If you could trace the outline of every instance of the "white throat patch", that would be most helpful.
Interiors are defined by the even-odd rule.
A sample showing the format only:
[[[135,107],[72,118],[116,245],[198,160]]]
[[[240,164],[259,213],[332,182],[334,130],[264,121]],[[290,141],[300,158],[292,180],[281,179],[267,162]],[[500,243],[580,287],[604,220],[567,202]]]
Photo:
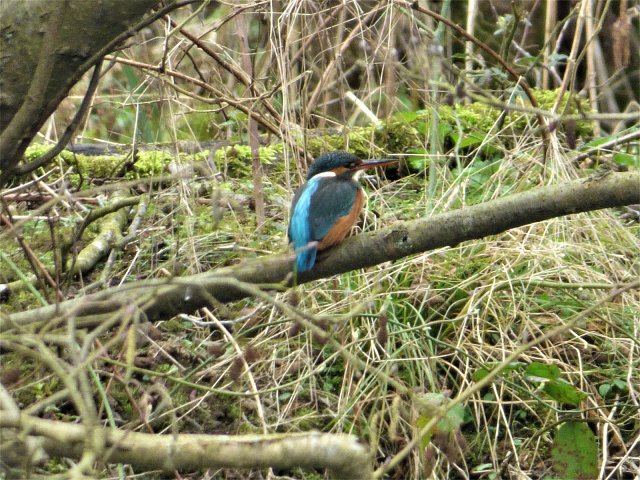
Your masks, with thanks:
[[[327,171],[314,175],[313,179],[314,178],[319,177],[334,177],[336,176],[335,172],[331,171]]]

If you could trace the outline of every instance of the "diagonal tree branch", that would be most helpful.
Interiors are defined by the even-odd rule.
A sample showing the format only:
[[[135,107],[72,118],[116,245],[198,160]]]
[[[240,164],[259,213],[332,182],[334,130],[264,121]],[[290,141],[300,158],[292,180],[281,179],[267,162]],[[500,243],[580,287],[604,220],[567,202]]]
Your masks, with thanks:
[[[321,257],[313,270],[298,275],[296,283],[303,283],[446,246],[454,246],[464,241],[494,235],[509,229],[569,214],[640,203],[640,173],[610,173],[598,178],[583,179],[559,185],[546,186],[465,208],[422,219],[398,223],[390,227],[350,238]],[[293,284],[293,254],[266,257],[205,273],[183,278],[137,282],[61,303],[10,315],[0,319],[0,332],[19,327],[49,320],[60,315],[75,315],[79,320],[100,321],[102,315],[112,314],[125,306],[138,305],[150,320],[169,318],[179,313],[192,311],[209,304],[212,297],[221,302],[234,301],[251,295],[256,286],[263,288],[285,288]]]
[[[33,121],[38,115],[47,100],[46,93],[56,60],[56,48],[63,18],[68,8],[68,0],[64,0],[58,9],[52,10],[44,35],[40,49],[39,58],[28,90],[22,104],[11,121],[0,135],[0,159],[11,158],[16,149],[16,145],[23,141],[23,137]]]
[[[152,22],[170,12],[195,0],[167,0],[165,6],[159,6],[161,0],[141,0],[134,2],[123,0],[103,0],[98,9],[95,5],[79,0],[68,0],[69,9],[61,8],[60,2],[4,0],[0,14],[0,23],[7,34],[0,37],[0,49],[5,53],[0,74],[3,84],[3,94],[0,112],[0,185],[10,180],[16,167],[28,145],[46,120],[86,71],[125,40]],[[61,23],[46,40],[40,38],[40,22],[32,19],[50,15],[52,11],[61,12]],[[38,95],[28,98],[24,80],[32,71],[34,79],[48,78],[45,92],[40,92],[45,98],[40,101]],[[41,44],[49,45],[38,50],[47,58],[40,59],[31,54],[32,48],[38,48]],[[24,114],[17,115],[18,109],[25,109]],[[27,106],[30,112],[36,111],[37,115],[28,115]],[[157,5],[156,13],[147,13]]]
[[[56,156],[68,145],[78,126],[88,111],[92,103],[94,94],[99,83],[103,59],[100,59],[94,68],[91,79],[84,97],[75,115],[54,147],[38,158],[27,164],[20,165],[16,167],[13,173],[15,175],[23,175],[43,166],[53,159]]]

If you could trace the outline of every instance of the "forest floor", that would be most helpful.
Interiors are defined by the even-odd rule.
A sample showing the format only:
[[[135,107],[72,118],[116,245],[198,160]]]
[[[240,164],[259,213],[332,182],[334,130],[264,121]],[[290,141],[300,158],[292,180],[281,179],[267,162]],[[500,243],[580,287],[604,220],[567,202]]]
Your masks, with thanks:
[[[518,358],[494,382],[452,412],[431,437],[388,474],[388,478],[541,478],[552,475],[558,426],[572,419],[587,422],[598,436],[601,471],[631,472],[640,424],[638,401],[640,394],[640,292],[611,293],[640,274],[640,225],[626,219],[622,208],[567,216],[514,229],[500,234],[299,286],[273,297],[290,304],[330,334],[331,341],[314,335],[266,300],[248,299],[153,323],[139,319],[123,338],[95,357],[91,364],[96,406],[107,424],[144,431],[240,434],[244,433],[321,431],[352,433],[371,446],[376,465],[389,461],[429,419],[434,408],[471,386],[521,345],[568,321],[576,324],[562,336],[547,339]],[[287,251],[286,228],[291,191],[278,166],[270,166],[264,178],[266,222],[257,229],[253,207],[253,186],[249,173],[236,170],[155,183],[132,193],[146,200],[130,212],[123,234],[132,218],[139,217],[134,240],[81,275],[61,282],[64,298],[143,279],[188,275],[238,263],[244,259]],[[571,163],[562,147],[552,149],[545,165],[532,155],[534,138],[525,138],[494,160],[474,156],[473,149],[457,163],[447,158],[426,160],[424,169],[378,171],[364,180],[369,199],[356,233],[467,206],[547,183],[558,183],[594,173]],[[69,400],[46,402],[64,387],[60,379],[35,359],[3,351],[1,379],[24,409],[44,402],[43,417],[73,422],[78,416]],[[57,261],[50,214],[36,210],[43,205],[36,200],[15,202],[10,211],[20,226],[21,237],[42,264],[52,268]],[[2,282],[28,277],[31,268],[14,236],[2,234]],[[13,294],[0,308],[6,313],[25,310],[55,296],[54,290],[30,287]],[[248,472],[210,472],[209,478],[248,478]],[[100,234],[100,221],[89,225],[81,247]],[[397,392],[387,379],[392,378],[416,393],[411,399]],[[97,352],[112,333],[100,333],[91,347]],[[67,467],[53,460],[42,470],[52,473]],[[302,470],[287,474],[296,478],[323,478]],[[77,214],[57,220],[78,227]]]

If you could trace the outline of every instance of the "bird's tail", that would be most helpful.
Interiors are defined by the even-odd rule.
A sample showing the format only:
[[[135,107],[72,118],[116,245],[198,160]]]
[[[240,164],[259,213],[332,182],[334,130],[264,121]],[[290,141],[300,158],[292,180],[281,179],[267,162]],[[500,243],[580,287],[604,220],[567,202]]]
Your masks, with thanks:
[[[309,242],[308,244],[300,248],[296,249],[297,258],[296,259],[296,267],[298,272],[304,272],[312,269],[315,264],[317,251],[317,242]]]

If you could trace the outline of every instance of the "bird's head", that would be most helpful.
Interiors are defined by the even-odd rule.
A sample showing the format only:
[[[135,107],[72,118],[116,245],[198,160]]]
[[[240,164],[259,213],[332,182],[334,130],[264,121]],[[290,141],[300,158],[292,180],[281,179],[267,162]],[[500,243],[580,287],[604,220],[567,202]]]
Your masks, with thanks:
[[[390,164],[397,163],[397,159],[363,160],[354,154],[342,151],[337,151],[324,154],[317,158],[310,167],[307,176],[307,181],[316,175],[327,172],[332,172],[338,175],[348,172],[354,173],[367,169]]]

